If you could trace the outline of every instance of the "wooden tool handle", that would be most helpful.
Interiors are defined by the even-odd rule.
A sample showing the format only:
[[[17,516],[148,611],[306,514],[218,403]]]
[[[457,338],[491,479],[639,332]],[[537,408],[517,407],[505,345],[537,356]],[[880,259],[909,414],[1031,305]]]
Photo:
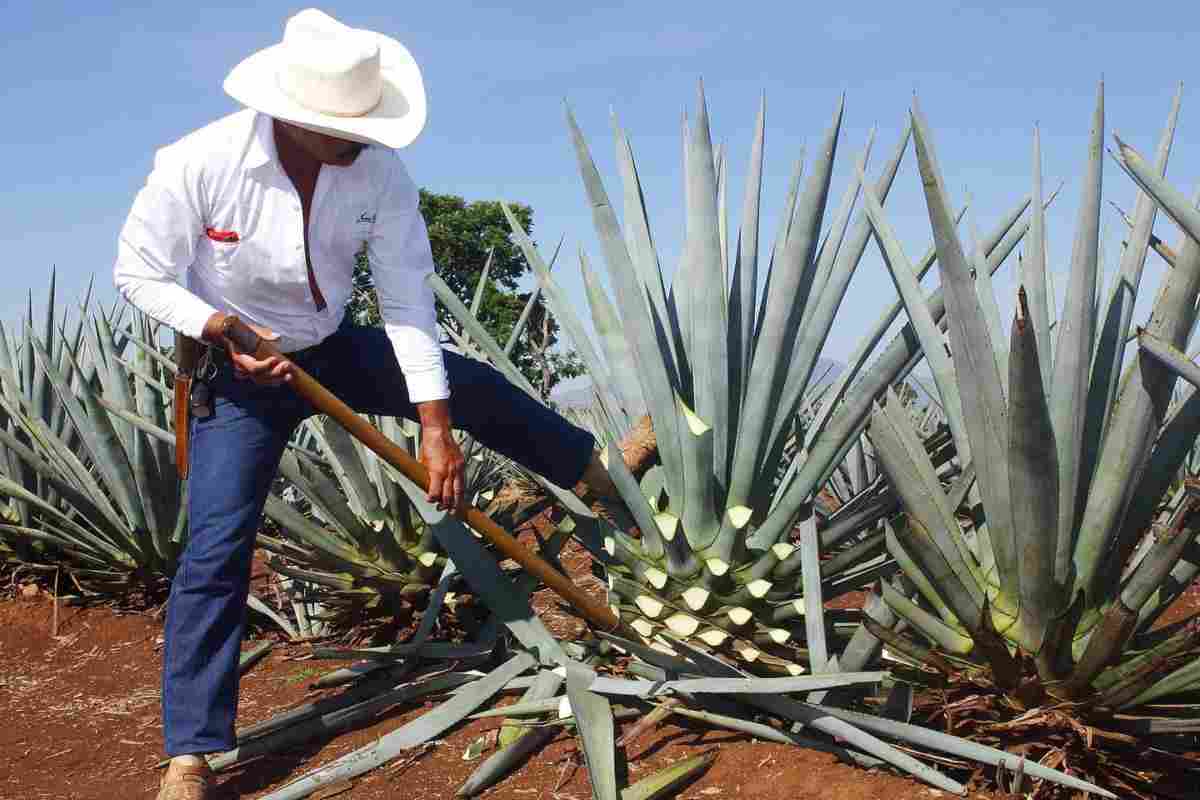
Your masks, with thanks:
[[[607,633],[620,628],[619,618],[608,607],[595,602],[570,580],[546,561],[524,547],[511,535],[473,505],[465,511],[465,522],[493,543],[500,552],[520,565],[578,610],[591,623]],[[290,385],[319,411],[333,418],[353,436],[424,490],[428,491],[429,477],[426,468],[294,363]],[[232,316],[225,319],[222,332],[239,349],[263,359],[273,356],[287,358],[273,344],[263,339],[244,323]]]

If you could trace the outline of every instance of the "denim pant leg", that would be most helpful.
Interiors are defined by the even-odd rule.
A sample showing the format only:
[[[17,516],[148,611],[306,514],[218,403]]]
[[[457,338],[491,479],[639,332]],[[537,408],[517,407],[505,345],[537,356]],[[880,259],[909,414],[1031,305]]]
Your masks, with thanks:
[[[188,504],[189,539],[172,584],[166,620],[162,694],[162,708],[166,753],[171,756],[222,751],[234,747],[239,674],[238,669],[254,541],[269,488],[290,433],[301,416],[301,404],[288,387],[256,387],[248,382],[234,381],[225,374],[213,381],[215,401],[211,418],[193,420]]]
[[[491,449],[540,474],[561,487],[571,488],[580,480],[595,447],[594,437],[514,386],[496,369],[480,361],[443,351],[451,390],[450,405],[453,424]],[[417,411],[409,400],[406,384],[392,345],[383,329],[345,325],[322,345],[320,380],[336,395],[358,412],[417,419]]]

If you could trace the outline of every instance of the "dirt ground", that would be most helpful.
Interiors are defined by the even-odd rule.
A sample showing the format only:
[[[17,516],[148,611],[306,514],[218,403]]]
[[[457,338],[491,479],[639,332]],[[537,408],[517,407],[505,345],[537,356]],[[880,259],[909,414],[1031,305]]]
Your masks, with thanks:
[[[0,604],[0,703],[7,724],[0,726],[0,800],[118,800],[152,798],[160,775],[155,768],[162,751],[159,702],[162,621],[152,612],[122,613],[106,608],[80,609],[60,606],[57,611],[49,593],[9,591]],[[920,800],[949,795],[889,773],[863,771],[815,751],[754,741],[742,735],[668,722],[627,747],[631,782],[681,759],[712,750],[718,755],[710,770],[675,796],[684,799],[761,798],[765,800]],[[359,800],[450,798],[479,762],[462,759],[469,744],[501,724],[499,719],[485,719],[458,726],[431,747],[320,796]],[[391,731],[435,705],[442,697],[395,709],[373,725],[277,757],[260,760],[222,778],[223,798],[256,798]],[[343,663],[305,660],[309,646],[278,644],[241,682],[239,724],[248,724],[321,694],[308,688],[314,677]],[[482,796],[518,800],[586,800],[591,796],[586,770],[577,765],[573,737],[563,733],[524,766]],[[551,627],[565,633],[577,623],[557,610],[544,591],[537,600]],[[578,575],[587,557],[571,552],[567,569]],[[975,800],[999,796],[975,792]]]

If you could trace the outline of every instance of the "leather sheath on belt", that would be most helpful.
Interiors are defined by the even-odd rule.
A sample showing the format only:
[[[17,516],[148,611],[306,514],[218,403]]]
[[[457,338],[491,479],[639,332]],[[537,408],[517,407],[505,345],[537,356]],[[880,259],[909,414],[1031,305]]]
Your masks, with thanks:
[[[188,475],[189,455],[190,406],[191,390],[202,348],[201,344],[195,340],[176,332],[175,343],[177,370],[174,383],[174,409],[176,444],[176,466],[181,479],[186,479]]]

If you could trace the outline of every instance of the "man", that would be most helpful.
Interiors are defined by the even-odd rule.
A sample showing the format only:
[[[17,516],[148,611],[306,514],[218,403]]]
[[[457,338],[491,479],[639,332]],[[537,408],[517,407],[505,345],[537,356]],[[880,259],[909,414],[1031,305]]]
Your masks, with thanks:
[[[162,149],[122,231],[114,273],[117,288],[132,304],[184,335],[209,345],[191,404],[196,412],[190,424],[189,540],[173,582],[166,619],[162,699],[165,746],[172,760],[160,787],[159,800],[206,800],[213,783],[203,755],[234,747],[239,654],[252,550],[266,495],[289,435],[313,409],[287,386],[294,361],[359,412],[409,417],[421,422],[421,459],[432,477],[427,497],[441,508],[457,510],[463,502],[463,456],[451,435],[452,424],[565,488],[582,481],[607,495],[612,487],[594,452],[594,439],[506,382],[491,368],[439,348],[432,291],[423,280],[434,268],[416,188],[394,151],[414,141],[425,121],[425,99],[421,74],[404,46],[387,37],[347,26],[312,8],[288,20],[282,42],[248,57],[227,76],[225,90],[246,107]],[[343,317],[351,290],[355,253],[366,244],[385,328],[358,328]],[[252,325],[290,358],[261,360],[241,351],[220,332],[230,313]]]

